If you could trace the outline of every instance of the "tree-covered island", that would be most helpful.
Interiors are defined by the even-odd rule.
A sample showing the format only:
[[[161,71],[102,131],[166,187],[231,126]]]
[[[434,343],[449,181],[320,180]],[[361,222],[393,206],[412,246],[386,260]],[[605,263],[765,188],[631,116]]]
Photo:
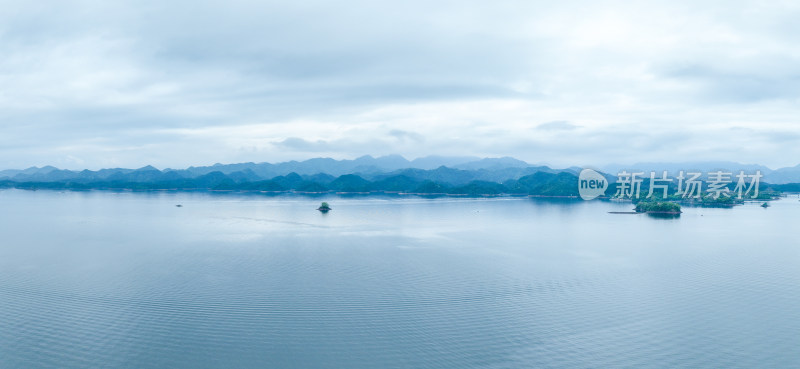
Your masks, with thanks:
[[[681,206],[677,203],[665,201],[661,202],[657,201],[642,201],[637,203],[634,210],[639,213],[662,214],[681,214]]]

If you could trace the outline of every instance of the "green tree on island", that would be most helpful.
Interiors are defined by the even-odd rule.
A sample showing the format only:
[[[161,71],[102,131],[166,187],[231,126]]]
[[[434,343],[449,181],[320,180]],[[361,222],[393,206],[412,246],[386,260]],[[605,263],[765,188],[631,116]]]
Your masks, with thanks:
[[[680,205],[672,202],[641,201],[642,202],[637,203],[635,209],[636,212],[659,213],[680,213],[681,209]]]
[[[317,210],[324,212],[330,211],[331,209],[331,208],[327,202],[322,202],[320,206]]]

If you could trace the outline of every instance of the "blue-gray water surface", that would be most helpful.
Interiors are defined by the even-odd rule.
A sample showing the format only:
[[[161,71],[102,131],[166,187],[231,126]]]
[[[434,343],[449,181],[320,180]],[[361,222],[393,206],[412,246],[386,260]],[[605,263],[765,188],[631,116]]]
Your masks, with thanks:
[[[800,213],[797,197],[781,199],[766,209],[751,203],[731,209],[686,208],[678,220],[607,213],[630,210],[631,204],[514,198],[460,199],[305,197],[194,193],[69,192],[4,190],[0,192],[0,368],[585,368],[594,367],[781,368],[800,367],[800,248],[796,226]],[[313,210],[325,199],[335,209],[326,215]]]

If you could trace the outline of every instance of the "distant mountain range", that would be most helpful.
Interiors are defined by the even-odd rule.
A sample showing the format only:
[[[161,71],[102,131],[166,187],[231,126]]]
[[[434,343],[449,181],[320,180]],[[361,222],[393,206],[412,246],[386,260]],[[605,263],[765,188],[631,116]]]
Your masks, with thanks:
[[[576,167],[556,169],[545,166],[536,166],[511,157],[493,158],[431,156],[410,161],[398,155],[377,157],[365,156],[352,160],[338,160],[323,158],[277,163],[255,163],[217,164],[210,166],[160,170],[151,166],[134,169],[119,168],[75,171],[59,169],[51,166],[0,171],[0,187],[9,187],[33,189],[158,189],[213,190],[292,191],[305,192],[368,192],[372,191],[387,192],[463,194],[521,194],[551,196],[577,196],[577,176],[582,168]],[[736,173],[741,169],[750,174],[759,169],[763,175],[762,183],[780,185],[785,191],[797,187],[786,183],[800,183],[800,166],[775,170],[763,166],[724,162],[695,162],[691,163],[640,163],[628,166],[612,165],[600,168],[612,183],[620,170],[650,172],[667,170],[673,177],[679,170],[708,172],[720,169]]]
[[[17,182],[41,182],[64,181],[84,182],[105,181],[121,181],[150,182],[158,180],[168,180],[194,178],[214,172],[231,175],[236,179],[252,181],[267,179],[292,173],[303,175],[325,174],[332,176],[340,176],[346,174],[358,174],[365,178],[377,177],[404,171],[416,171],[417,175],[421,175],[422,171],[428,171],[443,167],[449,169],[447,183],[465,183],[471,180],[500,181],[517,178],[540,171],[555,172],[559,171],[547,167],[531,165],[523,161],[508,157],[498,158],[454,157],[430,156],[409,161],[397,154],[375,158],[367,155],[353,160],[336,160],[329,158],[316,158],[303,161],[293,161],[278,163],[257,163],[215,164],[211,166],[191,167],[184,169],[169,169],[159,170],[151,166],[135,169],[116,168],[93,171],[88,170],[78,171],[63,170],[50,166],[40,168],[34,167],[22,170],[0,170],[0,180],[9,180]]]

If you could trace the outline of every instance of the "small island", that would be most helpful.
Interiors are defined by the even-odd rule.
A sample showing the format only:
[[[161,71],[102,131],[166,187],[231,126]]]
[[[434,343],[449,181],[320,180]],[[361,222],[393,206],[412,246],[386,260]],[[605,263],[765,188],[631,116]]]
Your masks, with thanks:
[[[642,202],[637,203],[634,210],[638,213],[659,214],[672,215],[676,215],[681,214],[681,207],[678,203],[670,202],[640,201]]]
[[[327,202],[322,202],[319,208],[317,208],[317,210],[323,213],[326,213],[332,209]]]

